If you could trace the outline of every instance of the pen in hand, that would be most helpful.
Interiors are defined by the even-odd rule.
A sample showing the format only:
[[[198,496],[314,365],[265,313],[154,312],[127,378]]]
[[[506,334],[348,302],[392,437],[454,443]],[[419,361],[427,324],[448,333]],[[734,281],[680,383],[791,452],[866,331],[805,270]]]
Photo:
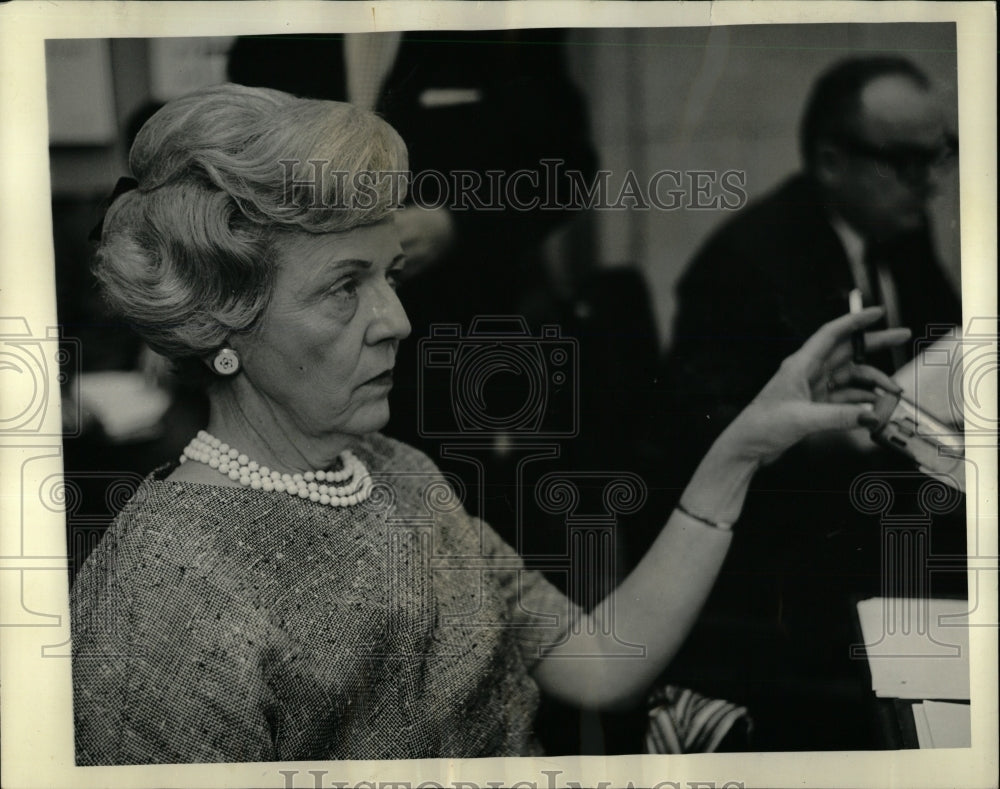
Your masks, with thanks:
[[[865,343],[864,332],[860,330],[852,333],[851,338],[853,353],[853,361],[857,364],[864,364],[866,352]],[[849,305],[849,313],[856,314],[863,310],[863,300],[861,290],[855,287],[848,295]]]

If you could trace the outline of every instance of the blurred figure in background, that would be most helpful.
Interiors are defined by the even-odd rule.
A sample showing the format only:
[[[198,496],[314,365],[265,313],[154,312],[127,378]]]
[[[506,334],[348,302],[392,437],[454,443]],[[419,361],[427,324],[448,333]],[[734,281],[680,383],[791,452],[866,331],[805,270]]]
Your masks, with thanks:
[[[79,347],[78,375],[64,385],[62,409],[65,433],[63,442],[64,470],[67,486],[75,491],[75,506],[67,508],[67,555],[71,582],[126,498],[146,474],[182,451],[186,435],[205,422],[209,406],[203,390],[174,375],[167,360],[151,350],[133,329],[115,320],[99,292],[91,267],[93,252],[101,232],[99,217],[110,201],[106,197],[54,197],[52,202],[57,294],[60,322],[67,337],[75,341],[65,345],[67,352]],[[122,131],[127,151],[145,122],[162,106],[162,102],[151,101],[142,104],[125,118]]]
[[[851,289],[860,288],[866,305],[883,305],[888,325],[909,327],[915,340],[924,336],[929,325],[961,323],[961,306],[936,257],[925,210],[944,166],[952,161],[957,148],[927,76],[909,61],[895,57],[866,57],[838,62],[816,82],[801,120],[800,141],[804,170],[721,226],[706,242],[679,283],[674,343],[662,368],[666,434],[673,435],[671,461],[680,480],[703,451],[749,401],[775,364],[817,327],[845,309]],[[852,724],[850,704],[837,697],[836,680],[854,670],[846,656],[854,638],[849,629],[850,595],[879,593],[881,544],[878,524],[850,507],[850,482],[865,471],[913,469],[874,445],[864,431],[850,439],[821,437],[805,443],[760,476],[747,507],[747,529],[736,542],[707,611],[724,627],[693,639],[679,667],[707,680],[713,664],[725,687],[712,689],[751,704],[760,725],[761,747],[790,748],[867,747],[863,728]],[[935,550],[964,553],[964,506],[952,520],[935,522]],[[914,354],[913,343],[869,360],[890,374]],[[835,721],[838,704],[844,711],[843,725]],[[734,634],[744,648],[731,651]]]
[[[570,170],[588,183],[596,168],[583,99],[567,75],[563,50],[564,32],[556,30],[447,31],[309,36],[250,37],[238,39],[230,53],[229,78],[236,83],[274,88],[305,97],[349,101],[378,111],[409,143],[412,177],[409,204],[396,217],[411,270],[400,291],[413,327],[413,338],[397,361],[389,434],[422,448],[449,470],[467,476],[468,464],[456,464],[440,457],[439,443],[418,434],[418,342],[429,335],[431,323],[459,323],[465,332],[474,316],[525,314],[530,303],[537,321],[557,322],[559,317],[542,258],[542,243],[549,232],[572,216]],[[487,494],[487,516],[501,527],[513,514],[500,494]],[[503,414],[510,405],[502,390],[489,392],[491,410]],[[427,400],[449,404],[451,393],[424,392]]]

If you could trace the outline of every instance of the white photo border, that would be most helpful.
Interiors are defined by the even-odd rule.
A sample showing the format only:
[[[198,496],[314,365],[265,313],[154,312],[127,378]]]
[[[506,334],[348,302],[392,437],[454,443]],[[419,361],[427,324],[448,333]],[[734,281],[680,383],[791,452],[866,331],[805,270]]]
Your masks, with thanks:
[[[24,468],[31,458],[55,474],[61,472],[58,396],[44,417],[52,435],[0,441],[0,591],[3,782],[4,787],[156,787],[417,786],[425,780],[445,786],[513,786],[524,780],[540,786],[657,786],[994,786],[997,772],[997,460],[995,446],[969,446],[969,457],[980,468],[979,523],[970,525],[970,552],[982,567],[979,604],[971,616],[973,748],[956,750],[786,754],[730,754],[679,756],[563,757],[504,759],[185,765],[76,768],[73,762],[67,583],[65,567],[51,558],[65,555],[64,517],[22,497]],[[962,270],[964,318],[996,316],[996,17],[993,3],[843,2],[528,2],[279,2],[13,2],[0,9],[0,316],[21,315],[31,327],[57,326],[51,224],[44,43],[47,38],[105,38],[347,31],[442,28],[692,26],[837,22],[955,22],[958,47]],[[24,524],[30,524],[32,552],[25,549]],[[31,616],[25,617],[23,601],[31,601]]]

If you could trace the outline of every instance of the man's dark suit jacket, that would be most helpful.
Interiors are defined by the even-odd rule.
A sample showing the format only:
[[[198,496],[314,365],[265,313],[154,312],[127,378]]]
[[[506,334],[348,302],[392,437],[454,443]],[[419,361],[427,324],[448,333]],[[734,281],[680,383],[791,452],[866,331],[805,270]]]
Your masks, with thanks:
[[[787,181],[774,192],[740,212],[713,234],[692,262],[678,285],[678,310],[671,348],[661,371],[662,424],[679,459],[677,472],[687,475],[721,431],[747,405],[773,375],[783,359],[798,349],[822,324],[848,312],[848,294],[854,284],[847,257],[814,184],[802,174]],[[935,255],[929,229],[925,227],[882,247],[882,257],[889,264],[898,294],[902,324],[913,330],[913,342],[906,347],[907,358],[912,357],[914,345],[932,325],[957,324],[961,319],[961,306]],[[889,360],[878,354],[869,361],[891,373]]]
[[[663,409],[657,415],[663,446],[668,446],[673,490],[679,492],[709,445],[774,374],[783,358],[795,351],[820,325],[848,311],[848,293],[854,285],[846,254],[811,180],[797,175],[726,222],[701,249],[680,282],[673,344],[658,378]],[[739,637],[747,649],[729,654],[731,675],[744,677],[747,698],[788,671],[823,681],[852,670],[845,661],[850,634],[849,606],[852,595],[879,593],[882,570],[879,517],[861,515],[850,503],[850,482],[866,471],[913,471],[907,463],[881,449],[866,458],[853,451],[800,445],[756,477],[720,580],[706,609],[707,619],[740,624]],[[902,321],[918,340],[931,325],[961,323],[960,303],[942,272],[927,228],[882,247],[882,258],[889,263],[898,294]],[[680,673],[705,664],[708,641],[695,635],[675,666]],[[964,545],[963,513],[947,529],[951,539],[937,540],[936,547]],[[919,483],[919,473],[897,485],[897,496],[904,501]],[[761,638],[756,654],[746,642],[753,631]],[[876,356],[870,362],[885,369],[888,359]]]
[[[854,285],[846,254],[815,188],[807,177],[798,175],[733,218],[707,241],[678,285],[678,314],[665,373],[677,389],[675,421],[695,420],[714,424],[705,434],[716,433],[745,406],[775,372],[782,359],[796,350],[820,325],[848,312],[848,293]],[[911,328],[916,341],[930,324],[959,324],[961,317],[960,302],[942,273],[927,227],[883,247],[899,297],[902,325]]]

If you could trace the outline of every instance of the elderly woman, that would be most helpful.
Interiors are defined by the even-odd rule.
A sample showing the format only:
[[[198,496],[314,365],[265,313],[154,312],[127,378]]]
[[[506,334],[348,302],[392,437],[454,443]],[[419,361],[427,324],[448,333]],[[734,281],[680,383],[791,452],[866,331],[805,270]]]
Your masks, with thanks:
[[[609,654],[618,642],[601,634],[615,601],[610,597],[589,613],[576,609],[483,523],[465,514],[450,486],[427,456],[377,433],[385,423],[394,358],[410,327],[394,287],[405,260],[392,223],[407,152],[399,136],[375,115],[346,104],[298,99],[279,92],[225,84],[169,103],[143,127],[130,154],[137,185],[110,205],[95,266],[107,299],[153,348],[208,384],[211,419],[175,464],[149,475],[79,574],[72,595],[76,745],[79,764],[503,756],[537,753],[531,729],[540,691],[595,709],[640,699],[680,645],[714,580],[754,470],[808,434],[869,423],[872,386],[894,386],[879,372],[851,364],[849,336],[878,320],[877,308],[831,322],[807,341],[711,448],[647,556],[617,591],[616,638],[645,646],[645,657],[627,660]],[[868,335],[870,347],[887,346],[907,336],[899,330]]]

